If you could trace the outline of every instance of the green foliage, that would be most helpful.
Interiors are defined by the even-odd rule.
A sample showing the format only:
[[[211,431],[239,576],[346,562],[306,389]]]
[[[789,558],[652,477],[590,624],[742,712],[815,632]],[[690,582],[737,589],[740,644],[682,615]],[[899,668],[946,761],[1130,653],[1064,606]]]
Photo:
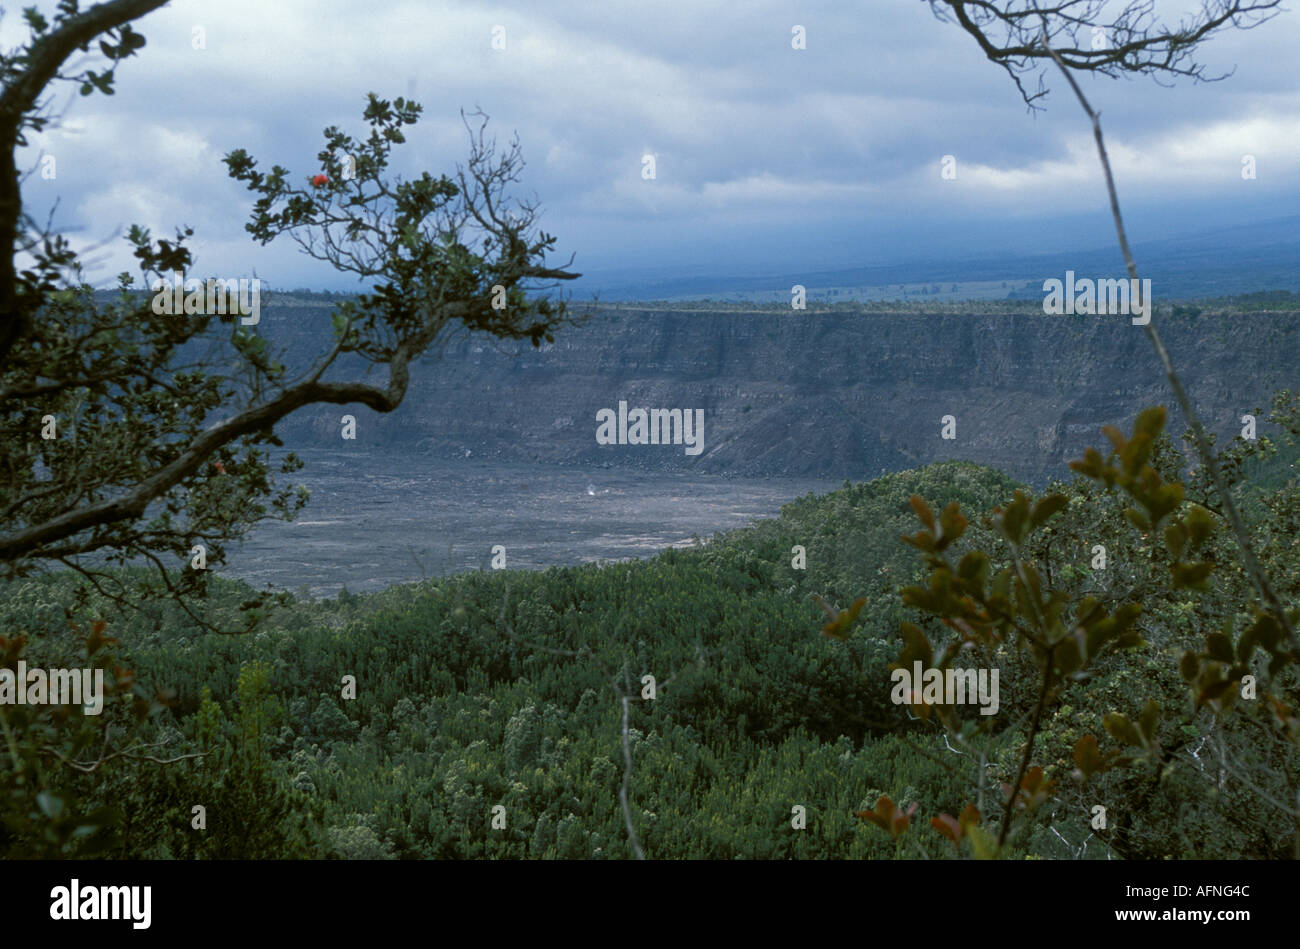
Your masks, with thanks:
[[[6,667],[47,655],[81,666],[59,638],[72,620],[101,634],[105,615],[114,615],[114,630],[147,629],[128,647],[148,656],[161,638],[183,655],[163,692],[137,694],[132,673],[97,645],[81,658],[103,664],[116,704],[102,719],[22,707],[5,713],[0,844],[7,853],[50,856],[96,851],[213,856],[288,855],[306,852],[305,795],[317,790],[311,774],[300,767],[285,786],[287,764],[270,760],[292,740],[269,693],[275,666],[252,666],[204,705],[197,690],[207,683],[181,643],[198,629],[250,632],[287,595],[211,583],[231,544],[268,519],[292,519],[307,501],[306,489],[275,480],[302,467],[292,452],[272,464],[277,422],[306,406],[362,404],[387,413],[404,399],[412,365],[454,326],[538,344],[568,320],[565,306],[536,285],[578,276],[544,262],[556,239],[535,227],[537,207],[507,194],[523,167],[517,141],[502,154],[485,137],[486,118],[471,135],[468,164],[455,175],[398,180],[387,173],[391,153],[422,111],[416,103],[369,96],[362,116],[370,134],[357,138],[330,127],[310,189],[293,187],[281,166],[264,175],[243,149],[226,156],[227,171],[259,195],[248,230],[262,244],[286,234],[307,238],[302,249],[360,277],[370,292],[335,301],[335,332],[313,352],[277,353],[253,327],[260,317],[258,280],[229,301],[229,286],[194,276],[189,227],[163,239],[134,224],[127,236],[139,274],[121,273],[115,294],[95,294],[69,241],[28,213],[17,161],[28,135],[49,126],[54,85],[72,81],[83,95],[113,94],[116,69],[146,46],[133,24],[165,0],[106,0],[85,11],[76,0],[60,0],[52,17],[24,8],[25,40],[0,53],[0,241],[9,247],[0,260],[0,574],[12,592],[0,655]],[[322,741],[355,741],[360,727],[332,703],[319,703],[308,723]],[[348,366],[386,366],[386,384],[339,378]],[[210,808],[210,830],[181,833],[192,807]],[[93,45],[109,60],[107,68],[89,69],[75,60]],[[163,288],[181,280],[181,313]],[[151,817],[128,803],[143,799],[157,806]],[[134,773],[156,765],[169,769],[156,777]],[[41,576],[53,568],[79,576]]]
[[[631,699],[629,804],[648,857],[708,859],[1081,857],[1276,857],[1290,852],[1292,832],[1266,804],[1294,793],[1297,766],[1282,723],[1297,699],[1291,670],[1267,679],[1267,629],[1241,659],[1258,618],[1240,609],[1251,593],[1222,530],[1205,532],[1193,499],[1161,512],[1157,500],[1184,467],[1169,438],[1154,436],[1144,471],[1125,469],[1120,447],[1109,460],[1117,488],[1084,476],[1034,497],[998,472],[965,463],[936,464],[787,504],[780,517],[644,561],[525,572],[476,572],[367,595],[271,606],[259,634],[233,638],[204,631],[177,609],[135,614],[116,625],[115,663],[133,668],[135,697],[167,695],[135,733],[154,758],[112,758],[89,775],[46,767],[47,778],[87,815],[108,807],[112,833],[68,838],[67,851],[135,857],[328,856],[343,858],[627,858],[631,853],[618,795],[623,777],[620,706],[607,674],[612,669]],[[995,717],[893,704],[890,665],[912,657],[998,667],[1003,707]],[[11,581],[0,594],[0,620],[17,630],[60,624],[77,576],[65,574]],[[1277,525],[1300,513],[1294,482],[1261,494],[1253,527],[1268,563],[1295,564],[1296,549]],[[1187,688],[1188,654],[1221,677],[1243,662],[1260,678],[1259,701],[1210,697],[1200,706]],[[7,825],[6,854],[48,853],[33,792]],[[248,588],[216,578],[204,606],[215,615],[237,608]],[[1206,591],[1173,586],[1173,562],[1214,563]],[[1031,760],[1020,770],[1048,654],[1052,693],[1040,716]],[[809,635],[828,621],[825,606],[865,601],[832,635]],[[638,682],[648,672],[659,683],[655,700],[640,700]],[[1013,798],[1013,830],[999,848],[1003,806]],[[207,807],[207,831],[192,829],[194,804]],[[356,676],[357,699],[343,698],[342,678]],[[1091,566],[1094,546],[1107,547],[1106,569]],[[94,732],[80,761],[92,760],[103,734]],[[944,625],[932,610],[936,605],[967,624]],[[1165,529],[1177,523],[1187,535],[1171,548]],[[1107,808],[1107,829],[1091,826],[1096,805]],[[505,807],[505,829],[492,828],[493,806]],[[805,547],[806,569],[795,569],[792,547]],[[1149,520],[1145,533],[1132,525],[1129,509]]]
[[[1090,448],[1071,468],[1084,477],[1035,501],[1023,490],[982,520],[999,543],[948,554],[970,524],[956,504],[947,504],[937,519],[920,495],[910,501],[922,529],[900,539],[921,551],[930,576],[900,590],[903,603],[941,621],[947,641],[940,652],[922,627],[904,620],[897,668],[919,661],[942,671],[960,655],[995,657],[1019,680],[1020,654],[1027,654],[1034,670],[1026,691],[1034,698],[1011,781],[1000,784],[1001,825],[993,852],[1016,853],[1013,817],[1022,812],[1021,837],[1036,846],[1048,801],[1053,817],[1074,811],[1094,833],[1107,829],[1095,816],[1108,796],[1122,815],[1110,833],[1096,833],[1114,853],[1140,856],[1151,832],[1143,808],[1178,786],[1197,808],[1214,811],[1229,772],[1261,804],[1295,798],[1296,674],[1300,653],[1275,615],[1257,603],[1239,568],[1224,575],[1235,541],[1224,538],[1209,507],[1189,501],[1177,474],[1184,464],[1162,432],[1166,412],[1161,406],[1140,413],[1130,437],[1109,426],[1110,456]],[[959,720],[954,706],[913,706],[922,721],[934,717],[966,753],[997,761],[990,740]],[[1234,829],[1251,830],[1245,849],[1278,852],[1295,829],[1233,814]],[[891,801],[886,798],[861,815],[897,838],[908,826]],[[1290,522],[1295,513],[1294,484],[1266,493],[1261,508]],[[1272,418],[1294,445],[1296,411],[1289,393],[1279,393]],[[1228,484],[1241,489],[1244,458],[1258,449],[1240,442],[1225,454]],[[1108,549],[1113,566],[1104,574],[1071,568],[1068,560],[1098,550],[1091,565],[1102,570]],[[960,822],[941,814],[930,825],[955,843],[962,837]],[[1219,787],[1198,787],[1194,776],[1205,780],[1212,751],[1219,764]],[[1221,844],[1222,833],[1211,842],[1176,841],[1179,854]],[[1078,856],[1095,834],[1081,831],[1065,849]],[[1089,730],[1101,725],[1117,745],[1104,751]],[[1059,794],[1053,772],[1064,776],[1068,760],[1074,788]],[[1157,675],[1143,681],[1132,674],[1136,662]],[[1268,538],[1277,525],[1257,520],[1256,532]],[[1265,543],[1271,567],[1286,561]],[[1265,759],[1281,771],[1256,772],[1254,766]],[[1225,717],[1232,706],[1245,706],[1238,721]],[[1112,702],[1141,711],[1135,715],[1109,707]],[[1210,628],[1197,649],[1195,631]],[[1055,764],[1032,765],[1036,755]],[[1164,656],[1164,665],[1141,654]],[[982,770],[975,785],[985,790]],[[1193,489],[1207,490],[1203,477]]]

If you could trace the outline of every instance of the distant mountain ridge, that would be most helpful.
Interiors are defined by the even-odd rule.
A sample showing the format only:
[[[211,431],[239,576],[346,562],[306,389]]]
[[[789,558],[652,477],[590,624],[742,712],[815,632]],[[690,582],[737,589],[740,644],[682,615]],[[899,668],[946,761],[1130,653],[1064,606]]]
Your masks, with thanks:
[[[1127,425],[1144,406],[1173,402],[1144,332],[1120,316],[1047,317],[1030,305],[1013,314],[1006,303],[971,313],[886,312],[870,307],[728,309],[606,306],[583,326],[560,330],[554,344],[537,349],[463,335],[414,367],[407,399],[397,412],[382,416],[362,407],[309,407],[281,425],[288,447],[323,447],[654,470],[692,470],[742,476],[850,478],[860,480],[934,461],[958,459],[987,464],[1032,483],[1069,474],[1065,465],[1088,445],[1105,445],[1101,425]],[[1293,312],[1228,313],[1191,311],[1159,317],[1162,334],[1208,426],[1227,438],[1237,433],[1242,415],[1266,405],[1273,390],[1300,387],[1300,316]],[[703,451],[692,457],[679,445],[597,444],[597,413],[624,400],[630,408],[704,410]],[[294,354],[318,351],[330,341],[329,304],[286,300],[266,306],[259,332]],[[356,442],[340,440],[340,418],[347,413],[358,418]],[[955,419],[956,439],[940,437],[944,416]],[[1169,429],[1179,435],[1183,425],[1175,411]]]
[[[804,285],[816,297],[818,291],[859,289],[867,292],[835,294],[842,299],[914,299],[923,295],[938,299],[1031,299],[1042,294],[1041,282],[1070,270],[1098,277],[1125,276],[1125,265],[1117,246],[1038,255],[1007,255],[910,261],[830,270],[791,270],[763,275],[697,274],[665,277],[662,271],[640,274],[630,271],[589,274],[574,285],[576,294],[631,301],[670,300],[708,297],[717,300],[777,301],[789,298],[792,285]],[[1143,278],[1151,278],[1156,296],[1166,299],[1192,299],[1280,289],[1300,291],[1300,214],[1245,226],[1226,227],[1176,238],[1136,243],[1132,248]]]

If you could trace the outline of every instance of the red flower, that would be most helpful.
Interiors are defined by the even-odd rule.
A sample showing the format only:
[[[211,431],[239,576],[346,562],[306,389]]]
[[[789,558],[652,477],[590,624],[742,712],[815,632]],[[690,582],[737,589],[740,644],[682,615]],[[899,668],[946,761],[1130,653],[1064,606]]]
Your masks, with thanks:
[[[214,469],[221,474],[225,474],[226,470],[223,463],[219,461],[213,463]]]
[[[311,178],[311,184],[316,187],[320,187],[329,183],[329,178],[325,173],[320,173]]]

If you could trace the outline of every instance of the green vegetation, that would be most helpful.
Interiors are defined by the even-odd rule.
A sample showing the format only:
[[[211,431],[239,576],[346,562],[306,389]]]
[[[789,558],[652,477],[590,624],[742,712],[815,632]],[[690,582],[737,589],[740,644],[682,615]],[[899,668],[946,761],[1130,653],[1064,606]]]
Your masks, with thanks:
[[[920,621],[931,638],[953,630],[904,605],[897,592],[930,572],[898,538],[917,527],[911,497],[977,514],[1004,504],[1019,486],[993,469],[947,462],[794,501],[775,519],[642,562],[468,574],[378,593],[271,607],[254,636],[224,636],[205,631],[170,600],[112,619],[111,664],[122,693],[77,732],[50,729],[36,791],[6,759],[0,854],[100,853],[114,857],[621,858],[631,855],[618,795],[623,776],[619,691],[630,696],[630,811],[644,851],[653,858],[874,858],[988,854],[997,835],[1003,796],[995,789],[1015,779],[1036,699],[1038,673],[1031,656],[1006,641],[969,646],[960,665],[1000,668],[1001,708],[993,717],[919,714],[890,700],[890,665],[900,658],[899,624]],[[1054,858],[1281,857],[1293,848],[1295,829],[1268,801],[1290,799],[1298,783],[1295,750],[1262,715],[1218,716],[1218,707],[1186,701],[1179,656],[1204,648],[1206,632],[1247,623],[1248,586],[1221,531],[1204,540],[1197,559],[1217,565],[1203,593],[1173,586],[1160,547],[1134,528],[1122,495],[1082,478],[1055,488],[1066,500],[1023,549],[1044,567],[1046,584],[1112,604],[1142,601],[1134,635],[1061,686],[1042,721],[1033,756],[1045,793],[1015,823],[1002,855]],[[83,640],[67,632],[76,574],[13,580],[0,598],[3,629],[29,633],[28,666],[69,658]],[[1295,542],[1300,490],[1293,478],[1254,497],[1252,528],[1261,557],[1291,602],[1300,591]],[[924,825],[891,837],[854,813],[873,811],[883,797],[901,814],[957,814],[975,804],[974,833],[964,818],[958,849]],[[1105,718],[1116,711],[1137,722],[1150,700],[1161,707],[1153,756],[1117,763]],[[217,579],[205,607],[214,626],[235,613],[248,588]],[[816,633],[825,618],[817,597],[836,607],[864,599],[842,640]],[[1223,450],[1235,481],[1275,444],[1267,437]],[[974,516],[952,551],[995,550],[999,530]],[[1099,735],[1101,766],[1082,784],[1073,774],[1084,735]],[[1152,464],[1171,479],[1184,461],[1164,435],[1153,445]],[[1293,707],[1298,695],[1293,669],[1272,680],[1271,695]],[[97,764],[96,729],[113,729],[122,754]],[[73,620],[83,629],[107,605],[91,599]],[[1294,424],[1294,399],[1281,395],[1273,419]],[[1108,808],[1108,829],[1089,827],[1096,804]],[[1107,546],[1107,568],[1092,568],[1094,544]],[[194,805],[206,808],[206,830],[192,828]],[[657,680],[654,700],[641,698],[646,674]],[[806,550],[807,570],[793,568],[795,545]],[[505,829],[492,828],[495,805],[504,806]],[[806,811],[806,830],[794,829],[796,805]],[[29,739],[42,722],[27,706]],[[345,676],[355,676],[355,699],[345,698]],[[18,707],[2,709],[12,730]]]
[[[712,858],[962,856],[1127,858],[1300,856],[1297,693],[1300,493],[1293,471],[1300,401],[1280,392],[1270,417],[1283,444],[1241,439],[1214,453],[1152,324],[1146,328],[1211,476],[1189,470],[1154,408],[1074,467],[1083,476],[1035,500],[996,471],[952,462],[791,503],[778,520],[641,562],[528,573],[476,574],[318,604],[265,595],[219,577],[226,546],[269,517],[292,518],[306,495],[273,482],[275,424],[308,405],[360,405],[390,413],[406,396],[410,368],[453,326],[538,346],[571,319],[538,285],[579,276],[546,261],[557,240],[537,227],[536,206],[504,198],[523,168],[516,144],[498,153],[481,117],[457,176],[388,177],[389,158],[422,111],[413,101],[367,97],[361,138],[332,127],[306,174],[259,166],[242,148],[225,154],[227,172],[257,196],[247,230],[259,243],[296,238],[305,253],[370,282],[367,294],[295,301],[332,303],[333,337],[294,372],[229,309],[186,299],[187,322],[157,321],[128,271],[107,298],[86,285],[77,252],[24,202],[17,155],[56,119],[52,89],[70,81],[83,96],[112,93],[117,69],[146,46],[131,24],[166,0],[108,0],[87,11],[65,0],[51,17],[24,8],[26,40],[0,54],[0,235],[13,251],[0,259],[0,438],[8,450],[0,474],[0,687],[0,854],[10,857],[607,857]],[[1145,19],[1143,2],[1127,3],[1109,30],[1132,40],[1117,51],[1076,41],[1087,0],[1068,0],[1053,12],[1030,7],[956,18],[1036,109],[1022,78],[1053,62],[1067,71],[1203,76],[1190,54],[1209,33],[1267,21],[1279,0],[1231,0],[1171,29]],[[895,702],[890,672],[937,659],[1001,673],[999,713],[979,718],[915,693]],[[81,715],[80,700],[13,702],[14,669],[88,667],[106,684],[103,715]],[[168,240],[134,225],[128,235],[143,283],[194,267],[187,227]],[[811,306],[820,313],[1039,313],[1036,301],[933,303],[931,282],[919,302]],[[1281,291],[1173,308],[1173,318],[1296,310],[1294,294]],[[1136,281],[1096,113],[1070,80],[1093,124],[1121,246]],[[380,366],[386,384],[324,377],[346,355]],[[789,313],[781,303],[675,305],[686,310]],[[96,41],[107,69],[74,58]],[[941,21],[961,2],[930,0]]]

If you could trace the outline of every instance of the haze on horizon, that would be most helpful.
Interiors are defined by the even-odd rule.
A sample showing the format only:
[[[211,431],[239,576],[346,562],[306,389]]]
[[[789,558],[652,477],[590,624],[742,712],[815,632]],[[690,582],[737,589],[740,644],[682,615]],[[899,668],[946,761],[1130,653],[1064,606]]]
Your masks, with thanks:
[[[575,2],[541,10],[524,3],[402,2],[367,6],[363,16],[343,0],[286,0],[271,7],[243,0],[179,0],[136,24],[149,45],[119,69],[117,95],[87,100],[64,88],[62,126],[32,137],[25,165],[53,154],[58,178],[28,177],[23,196],[39,220],[58,202],[54,220],[80,248],[99,244],[87,279],[103,287],[134,263],[122,235],[132,222],[169,237],[180,224],[195,227],[196,274],[256,275],[273,286],[356,289],[350,279],[302,255],[290,240],[259,247],[243,231],[252,197],[226,175],[222,155],[244,146],[260,163],[310,175],[327,125],[358,132],[366,93],[415,98],[425,111],[393,165],[404,175],[450,172],[468,151],[459,109],[482,108],[501,142],[517,131],[527,164],[523,193],[541,199],[544,225],[594,290],[604,274],[635,272],[755,274],[850,267],[914,259],[1088,249],[1114,242],[1091,136],[1080,108],[1053,75],[1045,112],[1030,116],[1006,75],[958,27],[935,20],[925,0],[872,0],[868,3],[696,3],[667,15],[649,5]],[[1256,30],[1224,33],[1203,48],[1209,74],[1237,71],[1223,82],[1162,87],[1147,79],[1085,79],[1085,89],[1101,112],[1132,238],[1137,243],[1244,224],[1289,213],[1300,196],[1300,92],[1293,76],[1300,21],[1289,10]],[[13,11],[0,22],[0,41],[12,48],[25,33]],[[1194,0],[1163,0],[1157,6],[1170,20],[1195,8]],[[942,156],[956,156],[958,179],[940,178]],[[1242,156],[1255,156],[1257,179],[1241,177]],[[641,178],[645,154],[656,156],[656,179]],[[791,49],[795,25],[806,29],[807,49]],[[491,48],[495,26],[505,27],[506,49]],[[206,49],[194,49],[194,28],[202,28]]]

